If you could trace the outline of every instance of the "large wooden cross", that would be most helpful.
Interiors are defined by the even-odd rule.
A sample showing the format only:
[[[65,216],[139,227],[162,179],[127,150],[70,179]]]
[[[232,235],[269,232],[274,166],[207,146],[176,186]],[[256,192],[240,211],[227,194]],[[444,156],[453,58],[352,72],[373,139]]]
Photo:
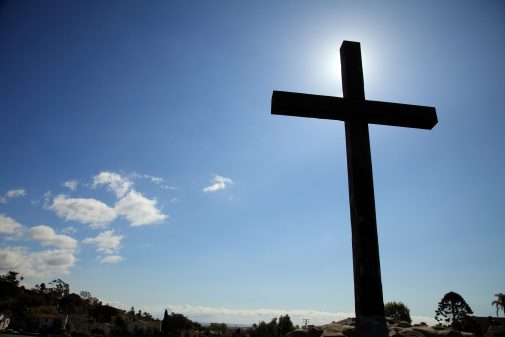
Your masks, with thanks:
[[[372,169],[368,127],[368,123],[426,129],[432,129],[437,123],[436,109],[432,107],[420,106],[365,100],[360,44],[356,42],[344,41],[340,49],[343,94],[344,98],[275,91],[273,92],[271,114],[327,119],[345,121],[345,127],[352,239],[356,326],[358,336],[379,337],[388,337],[385,319],[379,256]]]

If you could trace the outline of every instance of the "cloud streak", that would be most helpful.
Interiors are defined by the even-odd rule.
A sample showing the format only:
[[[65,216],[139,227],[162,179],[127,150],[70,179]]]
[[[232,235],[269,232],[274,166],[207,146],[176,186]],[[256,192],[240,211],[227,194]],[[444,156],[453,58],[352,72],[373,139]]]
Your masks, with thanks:
[[[63,183],[63,186],[71,190],[71,191],[75,191],[77,189],[78,183],[76,180],[68,180]]]
[[[0,196],[0,203],[4,203],[3,204],[7,203],[10,199],[18,198],[24,196],[26,196],[27,193],[26,192],[24,189],[20,188],[21,189],[15,189],[7,191],[1,198]]]
[[[278,309],[270,308],[248,309],[234,309],[218,307],[195,306],[187,305],[170,305],[155,307],[144,307],[143,310],[161,314],[165,309],[171,312],[175,312],[180,313],[188,317],[192,320],[200,322],[221,322],[239,324],[252,324],[261,321],[269,322],[273,318],[288,314],[294,323],[301,325],[304,318],[310,318],[310,324],[319,325],[325,324],[354,316],[354,312],[331,312],[318,310],[302,309]]]
[[[212,183],[214,183],[210,185],[204,188],[203,187],[203,192],[214,192],[226,188],[228,185],[233,184],[233,181],[229,178],[217,175],[213,178]]]
[[[13,234],[18,231],[22,228],[22,225],[17,222],[13,219],[3,214],[0,214],[0,234]]]
[[[161,318],[164,311],[180,313],[195,321],[202,322],[224,322],[230,324],[238,324],[251,325],[260,321],[268,322],[273,318],[278,318],[279,316],[288,314],[295,325],[303,325],[303,319],[307,318],[310,319],[310,324],[319,325],[327,324],[332,322],[355,316],[354,312],[335,312],[307,309],[281,309],[269,308],[247,309],[234,309],[219,307],[196,306],[188,305],[174,305],[170,304],[165,306],[146,306],[141,309],[150,312]],[[437,323],[432,317],[414,315],[412,318],[414,323],[425,322],[428,324],[433,325]]]
[[[111,255],[107,256],[100,258],[100,262],[103,263],[110,264],[114,264],[119,262],[123,260],[124,260],[124,258],[118,255]]]

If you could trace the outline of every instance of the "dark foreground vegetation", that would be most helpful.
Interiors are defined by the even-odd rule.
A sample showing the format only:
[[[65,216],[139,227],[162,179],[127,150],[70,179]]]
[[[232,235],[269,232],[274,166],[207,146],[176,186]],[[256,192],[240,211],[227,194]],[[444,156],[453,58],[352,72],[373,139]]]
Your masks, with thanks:
[[[165,312],[163,320],[155,319],[149,312],[136,311],[132,306],[130,310],[123,310],[104,303],[87,291],[82,291],[78,294],[70,292],[69,284],[60,279],[45,283],[37,284],[31,289],[26,288],[20,283],[23,279],[17,272],[12,271],[0,276],[0,337],[23,337],[29,335],[72,337],[282,337],[296,329],[288,315],[273,318],[269,323],[262,321],[248,328],[231,329],[224,323],[214,323],[204,326],[197,322],[193,322],[182,314]],[[473,333],[477,336],[484,336],[488,326],[501,325],[502,319],[470,316],[474,313],[462,296],[454,292],[449,292],[441,299],[435,312],[435,318],[441,326],[449,327],[455,330]],[[411,323],[410,311],[406,305],[401,302],[390,302],[385,304],[385,315],[393,321]],[[497,318],[500,310],[505,313],[505,295],[499,292],[491,304],[496,307]]]
[[[136,311],[132,306],[130,310],[123,310],[104,303],[87,291],[82,291],[78,294],[70,292],[70,285],[60,279],[53,280],[47,284],[43,283],[35,285],[31,290],[20,284],[23,279],[17,272],[12,271],[0,276],[0,324],[8,324],[7,330],[0,331],[0,337],[21,337],[37,335],[48,336],[75,337],[229,337],[281,337],[295,329],[288,315],[273,319],[267,323],[262,321],[246,329],[231,329],[224,323],[214,323],[204,326],[197,322],[193,322],[182,314],[165,312],[163,320],[155,319],[149,312]],[[0,330],[6,328],[0,325]],[[15,332],[12,336],[8,332]]]

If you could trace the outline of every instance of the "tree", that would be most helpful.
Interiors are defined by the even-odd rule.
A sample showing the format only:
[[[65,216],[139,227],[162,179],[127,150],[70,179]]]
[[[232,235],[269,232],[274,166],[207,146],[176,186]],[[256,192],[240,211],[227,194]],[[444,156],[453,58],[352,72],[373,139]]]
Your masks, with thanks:
[[[18,279],[18,272],[10,271],[4,275],[0,275],[0,300],[7,299],[5,298],[13,297],[17,296],[21,290],[19,286],[20,282],[23,278]]]
[[[161,328],[160,328],[162,336],[164,337],[168,336],[168,328],[169,318],[167,310],[165,310],[164,315],[164,317],[162,321]]]
[[[176,337],[180,336],[182,330],[192,328],[193,322],[181,314],[177,314],[172,312],[169,316],[166,309],[165,312],[161,327],[162,336],[171,336]]]
[[[270,337],[277,337],[278,335],[277,322],[277,318],[273,318],[267,325],[267,336]]]
[[[60,279],[56,279],[49,283],[49,284],[53,286],[49,290],[49,291],[52,295],[54,297],[58,300],[59,300],[63,297],[69,295],[69,284]]]
[[[281,337],[283,337],[288,333],[294,330],[295,329],[293,324],[289,316],[289,315],[286,314],[285,316],[280,315],[278,322],[278,331]]]
[[[455,328],[462,322],[464,318],[473,313],[473,312],[469,305],[465,301],[462,296],[454,292],[450,292],[445,294],[441,301],[439,302],[435,317],[436,320],[441,323],[445,323]]]
[[[227,325],[224,323],[211,323],[209,326],[209,330],[213,333],[219,336],[221,336],[227,333],[228,329]]]
[[[404,304],[401,302],[396,302],[392,301],[394,302],[389,302],[385,304],[384,308],[385,312],[385,316],[397,321],[405,321],[409,323],[413,322],[412,321],[410,315],[410,311],[408,307]]]
[[[267,337],[268,333],[268,331],[267,324],[263,321],[261,321],[255,330],[255,332],[254,336],[257,337]]]
[[[127,334],[127,322],[124,315],[120,314],[120,315],[115,316],[112,321],[113,323],[113,335],[118,336],[126,336]]]
[[[2,276],[0,274],[0,280],[6,282],[14,284],[15,286],[19,286],[19,282],[23,280],[23,277],[19,277],[21,278],[18,281],[17,277],[19,274],[18,272],[10,271],[8,273]]]
[[[496,306],[496,315],[498,318],[498,314],[500,307],[504,312],[504,316],[505,314],[505,294],[501,293],[499,293],[494,295],[497,299],[492,302],[492,305]]]
[[[77,313],[79,310],[83,301],[80,296],[74,293],[72,293],[63,297],[62,297],[59,303],[60,310],[67,314],[70,314]]]

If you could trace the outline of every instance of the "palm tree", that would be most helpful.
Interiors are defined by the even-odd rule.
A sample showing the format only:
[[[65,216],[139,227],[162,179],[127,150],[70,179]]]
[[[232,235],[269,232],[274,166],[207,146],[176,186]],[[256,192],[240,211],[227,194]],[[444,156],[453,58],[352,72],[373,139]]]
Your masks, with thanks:
[[[498,298],[492,302],[492,305],[496,306],[496,314],[498,318],[498,312],[501,307],[504,312],[505,315],[505,294],[501,293],[500,293],[493,295]]]

